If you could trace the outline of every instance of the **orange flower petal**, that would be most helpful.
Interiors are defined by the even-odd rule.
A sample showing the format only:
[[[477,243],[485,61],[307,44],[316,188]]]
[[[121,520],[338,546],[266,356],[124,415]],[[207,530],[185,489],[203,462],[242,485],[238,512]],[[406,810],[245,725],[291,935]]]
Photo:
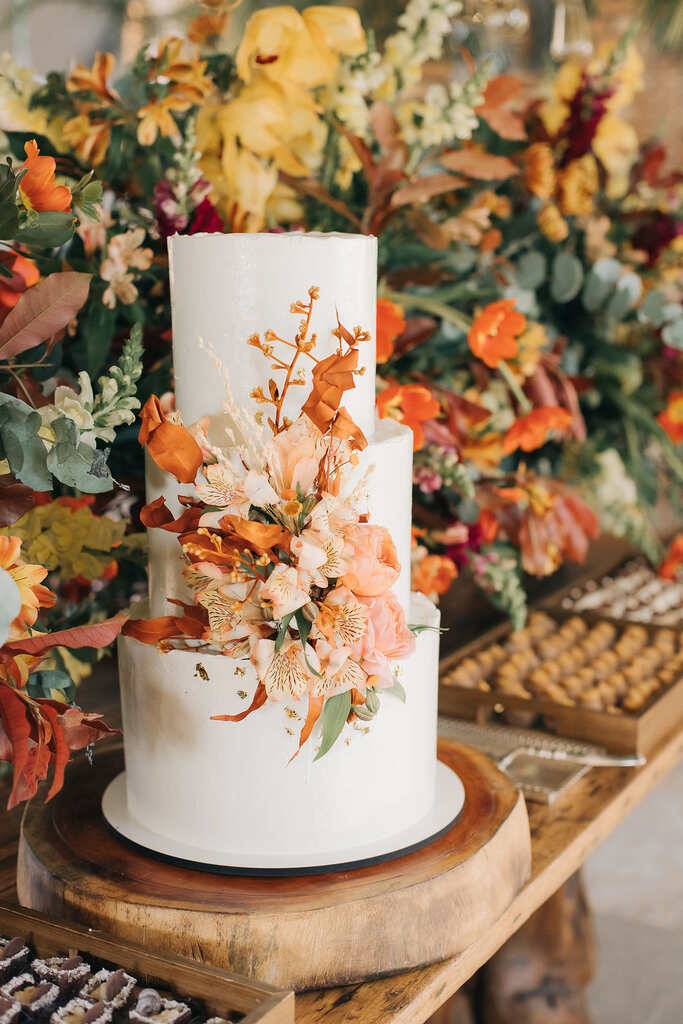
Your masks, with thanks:
[[[161,469],[172,474],[180,483],[193,483],[203,460],[201,449],[194,438],[184,426],[170,422],[164,415],[158,398],[152,394],[139,414],[142,423],[138,436],[139,443],[146,447],[150,455]]]
[[[572,423],[572,416],[568,411],[558,406],[549,406],[534,409],[528,414],[520,418],[510,427],[505,436],[504,449],[507,455],[520,448],[528,453],[541,447],[547,440],[549,431],[553,430],[566,431]]]
[[[56,162],[52,157],[39,155],[39,150],[35,139],[25,143],[26,160],[21,167],[26,171],[19,184],[19,192],[25,206],[29,209],[38,211],[67,212],[71,209],[71,192],[68,187],[57,185],[55,179]]]
[[[378,299],[377,305],[376,352],[377,363],[382,363],[387,361],[393,353],[395,340],[403,333],[406,327],[406,322],[402,308],[396,304],[386,299]]]

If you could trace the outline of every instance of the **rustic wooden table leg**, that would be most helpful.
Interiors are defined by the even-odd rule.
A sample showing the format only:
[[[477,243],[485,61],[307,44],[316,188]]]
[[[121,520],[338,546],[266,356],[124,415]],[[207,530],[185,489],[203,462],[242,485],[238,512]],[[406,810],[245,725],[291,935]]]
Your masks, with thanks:
[[[481,1008],[483,1024],[591,1024],[585,999],[585,989],[595,972],[596,952],[592,915],[587,901],[581,873],[576,873],[558,890],[499,951],[482,970]]]

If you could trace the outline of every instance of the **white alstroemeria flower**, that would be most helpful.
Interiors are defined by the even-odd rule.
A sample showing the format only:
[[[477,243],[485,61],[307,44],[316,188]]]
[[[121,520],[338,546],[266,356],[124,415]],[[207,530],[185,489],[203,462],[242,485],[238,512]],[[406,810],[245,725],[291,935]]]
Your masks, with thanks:
[[[266,474],[250,470],[246,475],[242,485],[244,492],[251,504],[259,508],[263,508],[268,505],[279,504],[280,497],[271,484]]]
[[[268,695],[272,700],[298,699],[311,688],[315,677],[309,669],[308,664],[317,672],[320,668],[319,660],[313,647],[308,644],[304,648],[299,640],[291,639],[286,640],[278,652],[275,652],[275,644],[273,640],[259,638],[252,645],[251,659],[256,669],[259,679],[265,686]]]
[[[260,597],[262,602],[268,605],[273,621],[278,621],[287,615],[298,610],[308,603],[310,596],[307,590],[302,588],[300,575],[294,567],[281,564],[275,568],[261,588]]]
[[[219,516],[229,512],[245,517],[248,516],[251,500],[246,494],[240,482],[236,480],[232,469],[224,464],[219,463],[206,466],[203,472],[205,482],[202,482],[195,486],[195,496],[208,505],[218,506],[222,511]],[[206,522],[200,525],[210,525]]]

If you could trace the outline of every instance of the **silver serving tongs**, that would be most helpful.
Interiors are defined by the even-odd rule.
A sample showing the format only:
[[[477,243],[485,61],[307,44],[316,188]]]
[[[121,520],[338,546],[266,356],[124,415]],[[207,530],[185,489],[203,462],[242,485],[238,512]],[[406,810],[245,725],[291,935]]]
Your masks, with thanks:
[[[643,756],[615,755],[604,753],[581,753],[574,750],[570,751],[557,747],[546,747],[529,745],[516,747],[501,757],[496,759],[496,766],[503,771],[521,754],[537,758],[569,762],[592,767],[635,767],[644,765],[647,759]]]

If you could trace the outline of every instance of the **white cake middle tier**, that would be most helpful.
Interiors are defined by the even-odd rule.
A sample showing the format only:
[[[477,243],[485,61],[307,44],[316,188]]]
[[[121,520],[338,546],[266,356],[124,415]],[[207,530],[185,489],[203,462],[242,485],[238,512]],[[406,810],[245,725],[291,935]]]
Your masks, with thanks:
[[[360,477],[369,469],[367,492],[370,521],[386,528],[394,539],[402,573],[393,589],[407,616],[410,604],[410,552],[411,548],[413,435],[409,428],[391,419],[376,421],[376,429],[360,459],[357,471]],[[183,561],[177,536],[160,529],[150,529],[149,534],[149,594],[151,615],[155,617],[172,613],[173,609],[167,602],[170,597],[190,602],[191,597],[182,577]],[[177,516],[182,511],[177,499],[178,492],[191,493],[192,487],[180,485],[148,459],[146,477],[147,500],[150,502],[163,495],[170,510]]]

